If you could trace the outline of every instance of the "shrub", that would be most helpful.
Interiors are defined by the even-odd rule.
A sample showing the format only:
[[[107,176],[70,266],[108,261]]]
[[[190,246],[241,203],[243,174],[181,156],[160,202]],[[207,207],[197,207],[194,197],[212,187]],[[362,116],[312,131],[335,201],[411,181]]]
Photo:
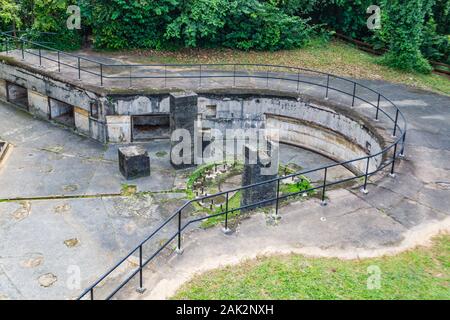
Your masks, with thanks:
[[[82,6],[83,10],[93,31],[95,46],[99,48],[115,49],[136,48],[159,48],[162,44],[164,31],[167,23],[171,18],[170,14],[179,4],[179,0],[156,0],[152,1],[136,0],[82,0]]]
[[[81,34],[76,30],[68,30],[66,22],[69,16],[66,11],[69,5],[76,4],[77,0],[35,0],[32,5],[32,10],[34,18],[29,30],[34,39],[40,41],[48,41],[49,39],[48,35],[42,34],[40,32],[51,32],[56,34],[50,38],[52,46],[57,48],[70,50],[77,49],[81,46]]]

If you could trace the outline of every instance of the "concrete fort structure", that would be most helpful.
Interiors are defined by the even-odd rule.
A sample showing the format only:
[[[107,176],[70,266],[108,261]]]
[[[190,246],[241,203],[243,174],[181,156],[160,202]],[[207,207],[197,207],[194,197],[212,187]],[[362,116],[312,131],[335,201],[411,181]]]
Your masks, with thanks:
[[[55,122],[71,128],[78,133],[104,143],[126,143],[156,139],[168,139],[175,127],[181,127],[188,123],[192,132],[192,122],[196,119],[202,120],[200,130],[207,131],[213,128],[221,130],[245,128],[247,123],[259,118],[268,129],[278,129],[280,133],[280,142],[294,145],[312,150],[338,161],[344,161],[378,153],[384,148],[387,135],[383,137],[366,119],[356,112],[331,102],[289,92],[274,91],[266,89],[237,88],[219,89],[204,87],[193,92],[175,88],[157,89],[119,89],[94,86],[86,82],[63,79],[60,74],[33,67],[15,59],[4,59],[0,65],[0,98],[9,102],[39,118]],[[351,162],[348,167],[355,172],[365,172],[366,161]],[[370,161],[370,170],[374,170],[384,161],[381,154]]]

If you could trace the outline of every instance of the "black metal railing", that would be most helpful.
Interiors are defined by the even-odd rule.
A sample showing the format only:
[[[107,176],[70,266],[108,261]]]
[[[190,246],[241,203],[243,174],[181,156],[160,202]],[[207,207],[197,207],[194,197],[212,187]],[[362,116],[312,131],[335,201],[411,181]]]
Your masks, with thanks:
[[[381,93],[355,81],[334,75],[303,68],[262,64],[160,64],[132,65],[104,64],[91,59],[53,49],[37,43],[3,34],[2,40],[5,51],[20,50],[22,58],[26,59],[26,54],[37,57],[40,65],[45,60],[57,63],[59,73],[62,65],[77,70],[77,77],[81,80],[84,72],[98,77],[98,84],[104,85],[105,80],[115,80],[126,79],[131,84],[134,79],[158,79],[165,87],[169,79],[197,79],[200,87],[209,79],[218,79],[229,78],[235,87],[239,78],[266,79],[269,87],[269,80],[278,80],[284,83],[294,84],[293,88],[287,87],[288,91],[293,89],[299,91],[300,84],[304,84],[324,88],[324,98],[329,98],[330,92],[343,94],[337,97],[350,97],[349,104],[354,107],[357,99],[374,108],[373,121],[386,120],[392,124],[391,130],[394,141],[380,151],[369,155],[308,170],[304,170],[263,182],[196,198],[188,201],[176,211],[147,237],[81,294],[78,299],[88,298],[93,299],[97,297],[96,290],[100,290],[99,285],[107,280],[121,266],[133,256],[138,256],[138,266],[125,277],[116,288],[102,298],[111,299],[139,273],[138,287],[143,289],[143,269],[174,241],[178,252],[182,250],[182,235],[193,224],[218,217],[223,217],[224,229],[228,229],[230,215],[237,215],[243,211],[262,206],[275,204],[275,215],[278,215],[280,201],[314,191],[320,192],[322,204],[326,204],[326,193],[331,187],[362,178],[362,189],[366,192],[369,177],[389,167],[390,175],[394,176],[396,163],[399,157],[404,156],[407,126],[405,117],[399,108]],[[232,196],[247,189],[255,188],[271,183],[276,184],[276,196],[259,202],[243,206],[239,204],[234,207],[230,205]],[[287,179],[301,181],[303,175],[318,173],[323,176],[323,181],[306,190],[290,193],[280,193],[280,184]],[[330,181],[328,173],[332,168],[354,166],[358,163],[363,163],[364,170],[352,177]],[[200,217],[189,216],[189,206],[202,205],[208,202],[213,203],[219,196],[226,200],[213,212]],[[173,223],[171,235],[159,242],[147,256],[144,251],[144,246],[157,238]],[[155,75],[140,76],[132,71],[143,67],[158,71]],[[130,71],[127,76],[111,75],[116,68],[126,68]],[[87,62],[98,68],[98,72],[81,67],[82,62]],[[56,54],[57,59],[43,55],[42,49]],[[76,65],[61,61],[62,56],[72,58]],[[188,68],[188,72],[174,72],[174,69]],[[28,47],[37,48],[37,52],[25,49]],[[371,169],[372,160],[376,163],[375,169]],[[273,71],[283,69],[283,73]],[[337,86],[336,81],[340,81],[341,86]],[[11,43],[16,43],[14,49]],[[347,85],[350,90],[344,90]],[[104,72],[109,69],[109,74]]]

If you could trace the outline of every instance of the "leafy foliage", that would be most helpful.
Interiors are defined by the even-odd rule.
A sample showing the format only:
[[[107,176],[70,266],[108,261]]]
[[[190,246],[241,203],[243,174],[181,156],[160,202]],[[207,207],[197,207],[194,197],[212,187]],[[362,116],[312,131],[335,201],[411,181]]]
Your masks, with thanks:
[[[20,27],[21,23],[20,15],[19,14],[20,10],[20,6],[12,0],[0,0],[0,8],[1,6],[0,15],[0,26],[2,30],[10,29],[8,28],[11,26],[16,27]]]
[[[69,16],[66,12],[69,5],[77,4],[77,0],[34,0],[34,5],[32,8],[34,19],[30,29],[34,33],[37,40],[48,40],[48,37],[45,33],[41,34],[38,32],[50,32],[56,34],[50,38],[53,46],[53,47],[70,50],[79,48],[81,44],[81,38],[79,33],[75,30],[68,30],[66,22]]]
[[[174,12],[177,7],[181,2],[177,0],[156,0],[152,1],[140,0],[82,0],[82,12],[84,12],[88,21],[85,21],[92,27],[96,47],[111,49],[140,48],[158,48],[162,47],[164,30],[167,24],[171,19],[170,13]]]
[[[226,47],[244,50],[274,50],[298,48],[310,43],[313,36],[319,34],[325,39],[328,33],[323,31],[324,26],[354,38],[369,41],[377,47],[390,50],[383,60],[388,65],[408,70],[428,72],[430,68],[425,58],[449,63],[450,0],[379,0],[382,11],[382,29],[375,32],[367,28],[367,8],[374,2],[370,0],[0,0],[0,27],[4,30],[25,30],[31,33],[35,39],[44,40],[38,32],[53,32],[58,35],[53,40],[59,48],[74,49],[81,45],[81,36],[87,38],[92,36],[95,47],[114,50],[121,49],[144,48],[159,49],[177,47]],[[79,32],[66,29],[67,16],[66,9],[71,4],[81,5],[83,31]]]

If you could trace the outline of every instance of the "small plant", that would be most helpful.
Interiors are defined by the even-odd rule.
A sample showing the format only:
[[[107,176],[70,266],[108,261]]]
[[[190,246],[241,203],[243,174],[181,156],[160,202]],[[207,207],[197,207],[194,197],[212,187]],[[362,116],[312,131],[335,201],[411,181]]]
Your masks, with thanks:
[[[135,185],[122,184],[121,189],[121,195],[126,196],[131,196],[136,194],[137,192],[137,186]]]
[[[167,152],[165,151],[158,151],[157,153],[156,151],[156,156],[159,158],[165,157],[167,154]]]

